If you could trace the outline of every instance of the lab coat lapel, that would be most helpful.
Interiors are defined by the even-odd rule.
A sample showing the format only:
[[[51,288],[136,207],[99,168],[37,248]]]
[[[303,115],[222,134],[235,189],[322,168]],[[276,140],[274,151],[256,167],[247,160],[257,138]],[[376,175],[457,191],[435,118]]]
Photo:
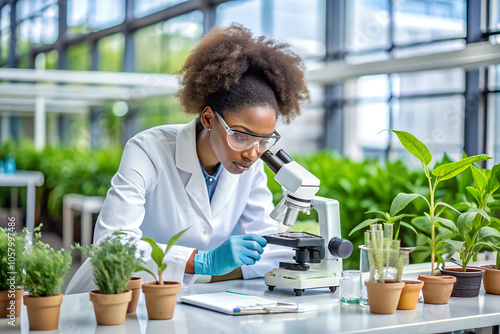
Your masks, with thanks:
[[[233,194],[239,178],[239,175],[229,173],[224,167],[220,175],[214,194],[212,200],[212,214],[214,218],[222,209],[227,203]]]
[[[191,175],[185,187],[187,193],[194,203],[200,210],[208,221],[211,222],[212,216],[208,194],[205,182],[196,150],[196,120],[194,120],[180,129],[177,136],[176,149],[176,164],[178,168],[191,174]]]

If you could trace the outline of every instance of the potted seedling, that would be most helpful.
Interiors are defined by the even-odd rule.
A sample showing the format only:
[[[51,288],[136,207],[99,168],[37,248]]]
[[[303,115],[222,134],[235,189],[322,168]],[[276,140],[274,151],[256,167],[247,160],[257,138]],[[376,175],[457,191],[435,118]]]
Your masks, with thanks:
[[[96,245],[86,245],[82,246],[77,243],[75,247],[79,249],[89,257],[93,270],[93,280],[99,290],[90,291],[90,299],[93,303],[96,318],[98,325],[116,325],[123,324],[125,321],[127,310],[132,297],[132,291],[127,289],[130,278],[138,265],[139,261],[136,242],[132,237],[129,237],[124,233],[117,232],[106,237]]]
[[[162,320],[172,319],[176,303],[176,296],[180,290],[181,286],[180,282],[163,281],[163,273],[167,266],[164,262],[164,258],[173,245],[174,246],[187,229],[184,229],[172,237],[168,242],[165,251],[152,239],[148,237],[144,237],[141,239],[151,245],[151,259],[155,262],[157,275],[154,273],[154,269],[150,268],[143,260],[139,264],[136,271],[144,270],[152,275],[156,280],[143,283],[142,288],[145,295],[147,311],[149,319]]]
[[[468,168],[472,163],[492,158],[486,155],[480,155],[468,157],[456,162],[447,163],[437,166],[431,172],[429,165],[432,159],[432,156],[428,148],[423,143],[410,133],[402,131],[390,130],[396,134],[404,148],[421,162],[425,175],[428,180],[429,188],[429,199],[419,194],[399,194],[402,198],[406,198],[405,204],[407,205],[417,198],[423,199],[429,208],[428,212],[424,212],[424,216],[416,217],[411,221],[415,224],[430,224],[430,237],[427,238],[428,245],[420,247],[421,250],[429,251],[431,258],[431,271],[430,275],[420,275],[418,279],[424,281],[423,292],[425,303],[438,304],[444,304],[448,303],[456,277],[447,275],[435,276],[436,264],[444,264],[444,259],[439,255],[438,251],[442,248],[447,246],[446,238],[449,234],[449,229],[453,229],[455,226],[454,222],[441,216],[444,210],[451,210],[460,214],[454,207],[449,204],[442,202],[436,202],[435,196],[437,187],[440,182],[453,178]]]
[[[38,240],[41,236],[40,229],[42,225],[34,229],[34,237],[23,262],[24,274],[24,289],[30,294],[24,297],[24,303],[27,307],[30,330],[56,330],[58,327],[60,308],[63,298],[61,291],[62,286],[70,268],[72,260],[70,252],[63,249],[56,251],[48,245]]]
[[[405,260],[405,256],[409,254],[400,252],[400,244],[399,240],[394,240],[392,236],[392,224],[386,224],[383,229],[381,224],[374,224],[370,226],[370,230],[365,232],[365,248],[367,252],[370,273],[369,280],[364,282],[367,288],[368,300],[370,312],[380,314],[391,314],[395,313],[400,297],[401,292],[406,283],[401,281]],[[393,279],[387,279],[386,274],[389,267],[395,268],[396,272]]]
[[[402,214],[400,213],[407,205],[411,198],[399,195],[391,202],[390,212],[374,211],[370,211],[365,214],[375,214],[380,217],[366,219],[350,231],[349,236],[360,230],[375,224],[383,224],[386,230],[389,229],[394,232],[394,240],[398,240],[401,225],[417,235],[418,233],[413,226],[403,221],[404,218],[416,216],[411,214]],[[418,300],[418,294],[424,283],[420,281],[404,280],[405,285],[401,293],[400,299],[397,309],[412,309],[416,307]],[[409,253],[416,249],[413,247],[398,247],[402,257],[405,261],[404,265],[409,264]],[[361,254],[360,263],[366,262],[367,257],[366,250],[366,245],[360,246]],[[391,277],[401,280],[402,266],[398,266],[395,275],[393,272]],[[366,303],[366,293],[362,287],[362,303]],[[385,267],[386,274],[390,274],[388,271],[389,267]]]
[[[491,211],[489,207],[493,195],[500,187],[498,180],[500,177],[500,164],[496,164],[492,170],[481,170],[471,164],[471,170],[475,187],[467,187],[468,191],[476,201],[471,203],[467,202],[465,204],[468,210],[460,215],[455,226],[451,226],[452,237],[449,239],[444,240],[451,245],[454,251],[458,253],[460,260],[451,258],[450,262],[455,263],[460,268],[442,268],[441,272],[448,275],[452,275],[457,277],[457,281],[454,286],[452,296],[461,297],[476,297],[479,293],[482,277],[485,272],[485,268],[476,268],[468,267],[469,262],[475,257],[478,252],[482,251],[485,247],[496,251],[500,251],[500,246],[497,241],[500,237],[500,232],[498,228],[498,219],[489,215]],[[491,270],[486,278],[485,289],[495,285],[489,282]]]
[[[14,324],[15,318],[20,316],[21,305],[21,301],[24,291],[22,288],[23,281],[22,272],[23,253],[25,248],[25,239],[26,229],[20,235],[14,232],[13,226],[6,228],[0,228],[0,275],[2,279],[0,282],[0,318],[10,318],[10,323]]]

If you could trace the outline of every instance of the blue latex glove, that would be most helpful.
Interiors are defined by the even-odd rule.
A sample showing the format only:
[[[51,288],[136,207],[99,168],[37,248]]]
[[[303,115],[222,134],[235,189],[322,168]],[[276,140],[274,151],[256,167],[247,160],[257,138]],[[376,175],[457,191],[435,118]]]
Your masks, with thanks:
[[[264,248],[268,241],[262,237],[255,234],[247,234],[249,235],[232,236],[227,239],[222,245],[212,250],[206,251],[198,251],[194,258],[194,268],[195,274],[218,276],[226,274],[244,265],[250,265],[255,264],[260,258]]]

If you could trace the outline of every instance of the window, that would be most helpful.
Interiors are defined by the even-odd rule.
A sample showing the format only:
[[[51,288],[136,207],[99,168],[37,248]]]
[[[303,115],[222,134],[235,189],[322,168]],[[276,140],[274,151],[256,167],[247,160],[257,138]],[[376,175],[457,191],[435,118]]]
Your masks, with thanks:
[[[119,0],[108,0],[104,1],[90,0],[68,0],[67,5],[67,11],[68,35],[73,36],[89,32],[93,30],[98,30],[108,28],[119,24],[123,22],[125,18],[125,1]]]
[[[81,43],[68,48],[68,70],[81,70],[86,71],[90,70],[91,66],[90,50],[90,46],[86,43]]]
[[[124,36],[121,34],[115,34],[101,39],[98,43],[98,62],[99,66],[98,70],[103,71],[107,71],[118,72],[122,71],[123,55],[125,40]]]
[[[7,62],[9,52],[10,36],[10,5],[6,5],[1,9],[0,16],[0,64]]]
[[[240,23],[251,30],[254,35],[264,35],[289,42],[293,47],[295,51],[302,55],[306,60],[310,58],[322,58],[325,54],[325,0],[304,1],[296,0],[290,1],[276,0],[272,1],[259,0],[247,1],[228,2],[220,5],[217,9],[217,26],[226,26],[233,22]]]
[[[134,5],[134,16],[138,18],[143,17],[158,11],[175,5],[187,1],[185,0],[135,0]]]

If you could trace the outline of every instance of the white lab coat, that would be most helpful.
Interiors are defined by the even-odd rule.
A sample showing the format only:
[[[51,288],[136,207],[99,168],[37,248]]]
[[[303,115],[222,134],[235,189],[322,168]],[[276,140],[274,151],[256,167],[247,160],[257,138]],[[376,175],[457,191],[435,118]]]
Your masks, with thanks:
[[[112,179],[111,184],[96,224],[94,239],[95,244],[114,231],[121,230],[139,239],[145,236],[151,237],[164,248],[173,235],[188,227],[189,228],[176,245],[172,247],[166,257],[167,268],[164,273],[164,280],[182,282],[189,284],[195,281],[208,281],[210,277],[197,277],[200,275],[184,274],[186,263],[194,250],[210,250],[219,246],[232,234],[243,234],[254,233],[263,235],[277,232],[277,223],[268,216],[273,208],[272,195],[267,186],[267,180],[262,161],[257,161],[251,168],[238,176],[222,169],[215,192],[210,203],[203,174],[196,150],[196,120],[184,125],[163,125],[141,132],[128,141],[125,147],[119,169]],[[260,277],[277,266],[280,260],[290,260],[293,255],[291,249],[273,245],[267,245],[261,259],[254,265],[241,267],[244,279]],[[85,292],[96,288],[92,279],[90,262],[87,260],[75,274],[65,293]],[[153,268],[157,269],[150,256],[151,245],[139,240],[139,248],[145,251],[145,260]],[[151,275],[143,272],[138,275],[147,280],[152,280]]]

